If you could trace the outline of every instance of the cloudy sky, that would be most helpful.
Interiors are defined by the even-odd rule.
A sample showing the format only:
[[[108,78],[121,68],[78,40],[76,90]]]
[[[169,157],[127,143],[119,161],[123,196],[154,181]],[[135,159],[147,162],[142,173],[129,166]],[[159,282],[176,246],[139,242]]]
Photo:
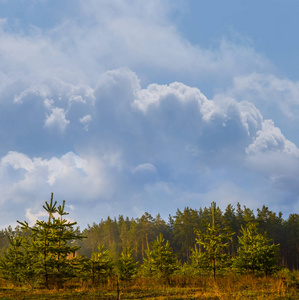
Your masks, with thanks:
[[[285,219],[290,213],[299,212],[299,55],[299,2],[295,0],[212,1],[182,0],[0,0],[0,227],[4,228],[18,220],[33,222],[42,215],[42,206],[52,192],[58,203],[65,198],[70,217],[83,228],[108,216],[114,217],[120,214],[131,217],[139,217],[146,211],[153,215],[160,213],[164,218],[187,206],[195,209],[207,206],[214,200],[223,209],[230,203],[234,205],[238,202],[254,210],[264,204],[276,212],[282,211]]]

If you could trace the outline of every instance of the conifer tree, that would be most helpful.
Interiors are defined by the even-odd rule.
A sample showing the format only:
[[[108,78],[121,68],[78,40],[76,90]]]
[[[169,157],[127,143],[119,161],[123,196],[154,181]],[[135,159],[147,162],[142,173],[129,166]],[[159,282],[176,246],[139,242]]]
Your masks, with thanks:
[[[190,249],[194,247],[196,235],[195,232],[195,228],[198,228],[200,225],[200,220],[199,215],[197,211],[186,206],[183,212],[178,209],[174,218],[173,225],[173,229],[174,241],[179,251],[180,258],[185,261],[189,261],[190,255]]]
[[[238,249],[238,255],[235,260],[235,266],[242,272],[247,272],[267,274],[271,274],[277,270],[279,245],[270,244],[270,239],[267,238],[266,234],[263,235],[258,233],[256,224],[251,223],[246,228],[242,227],[241,232],[242,236],[238,237],[240,245]]]
[[[70,254],[74,254],[78,249],[78,247],[70,245],[72,241],[84,238],[81,234],[75,231],[73,227],[77,222],[69,222],[62,217],[68,214],[64,210],[65,203],[64,200],[62,206],[56,207],[57,201],[53,202],[53,192],[51,195],[50,204],[46,201],[43,207],[48,214],[48,221],[43,221],[37,220],[34,226],[30,227],[27,222],[17,222],[22,225],[22,230],[26,231],[30,230],[29,241],[26,248],[26,252],[31,254],[35,258],[34,263],[35,277],[37,282],[43,285],[47,288],[54,286],[61,288],[64,281],[74,276],[75,276],[75,260],[69,259]],[[58,213],[59,217],[55,218],[55,213]]]
[[[178,262],[175,255],[171,250],[169,241],[168,240],[164,246],[164,239],[161,233],[157,238],[155,242],[152,243],[152,251],[148,248],[146,252],[147,258],[144,259],[143,269],[146,274],[152,276],[152,275],[165,279],[169,282],[169,278],[174,272],[178,267]]]
[[[224,266],[229,260],[229,256],[224,251],[228,246],[228,240],[232,237],[233,233],[230,233],[227,228],[222,229],[219,224],[215,224],[216,202],[211,202],[212,223],[206,223],[206,232],[201,232],[200,230],[196,231],[197,235],[196,241],[200,248],[195,248],[192,255],[193,263],[194,264],[205,269],[211,269],[213,276],[215,280],[216,274],[216,270]]]
[[[87,280],[91,277],[92,284],[94,285],[107,282],[107,281],[111,275],[112,277],[113,267],[113,260],[111,254],[109,250],[105,249],[104,245],[99,244],[98,247],[98,251],[92,253],[92,256],[90,260],[85,260],[85,267],[82,274],[80,276]]]
[[[28,238],[20,236],[20,232],[18,229],[17,232],[10,232],[7,236],[10,246],[6,250],[2,257],[0,257],[0,263],[1,277],[9,281],[15,285],[20,286],[26,283],[33,287],[35,280],[35,267],[36,258],[28,249]]]
[[[18,237],[8,236],[9,240],[10,246],[4,254],[4,256],[0,258],[0,267],[1,273],[3,278],[11,281],[14,285],[21,286],[24,280],[23,272],[24,270],[24,253],[22,250],[22,245],[23,241],[22,237],[16,236]]]
[[[132,251],[130,248],[126,247],[122,252],[119,257],[117,263],[117,270],[120,280],[127,282],[131,281],[133,277],[137,274],[137,267],[138,261],[137,263],[132,255]]]

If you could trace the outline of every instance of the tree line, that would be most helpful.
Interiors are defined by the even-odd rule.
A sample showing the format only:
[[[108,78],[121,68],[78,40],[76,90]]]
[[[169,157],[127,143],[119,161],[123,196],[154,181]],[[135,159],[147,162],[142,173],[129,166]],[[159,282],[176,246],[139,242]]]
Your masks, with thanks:
[[[92,252],[96,250],[98,243],[104,244],[111,252],[116,254],[121,252],[125,247],[131,247],[134,258],[141,264],[149,245],[154,242],[157,236],[161,233],[165,239],[169,241],[172,249],[182,263],[190,263],[192,251],[197,243],[198,231],[204,231],[206,228],[206,224],[212,222],[212,213],[211,206],[202,208],[194,209],[187,207],[182,210],[177,209],[176,215],[170,215],[167,221],[163,220],[159,214],[155,218],[146,212],[139,218],[125,218],[121,215],[117,218],[113,218],[108,217],[98,223],[94,223],[83,230],[82,234],[88,238],[78,243],[81,248],[79,252],[89,257]],[[219,207],[215,207],[215,224],[221,228],[229,228],[230,232],[234,233],[228,243],[228,247],[222,251],[233,257],[237,257],[237,250],[240,243],[238,238],[244,228],[251,224],[255,224],[258,234],[267,234],[267,237],[274,243],[279,245],[279,264],[292,270],[299,269],[299,214],[294,213],[289,215],[288,219],[284,220],[281,211],[277,214],[264,205],[254,213],[254,211],[238,203],[235,209],[230,203],[223,212]]]
[[[31,226],[26,222],[18,221],[19,225],[16,229],[9,228],[1,232],[1,242],[6,236],[7,244],[2,244],[2,255],[0,259],[0,276],[18,285],[42,286],[48,288],[62,288],[65,283],[73,279],[88,284],[109,284],[110,281],[128,283],[134,278],[139,277],[159,278],[169,284],[174,277],[192,277],[200,275],[212,275],[215,279],[218,274],[237,273],[251,273],[257,275],[273,274],[282,266],[292,269],[298,269],[299,218],[297,214],[291,214],[287,220],[283,220],[281,212],[277,215],[265,206],[258,210],[256,215],[249,209],[238,204],[236,209],[229,204],[223,213],[214,201],[209,207],[197,210],[186,207],[183,211],[178,210],[174,216],[169,216],[168,223],[158,215],[154,218],[147,212],[137,219],[120,216],[114,219],[108,218],[92,225],[80,232],[75,223],[65,220],[65,200],[58,206],[52,195],[50,201],[43,206],[49,217],[45,220],[37,220],[35,225]]]

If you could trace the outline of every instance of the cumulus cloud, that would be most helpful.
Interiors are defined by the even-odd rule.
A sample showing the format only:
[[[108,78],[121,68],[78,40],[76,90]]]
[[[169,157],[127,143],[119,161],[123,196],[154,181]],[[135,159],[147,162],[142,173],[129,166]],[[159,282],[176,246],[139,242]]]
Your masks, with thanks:
[[[60,189],[65,184],[71,185],[77,182],[81,184],[72,186],[77,188],[76,193],[82,193],[84,188],[86,189],[86,184],[90,186],[86,193],[92,195],[97,195],[103,187],[104,177],[101,173],[104,167],[104,163],[102,163],[103,167],[101,167],[101,163],[98,159],[90,157],[85,159],[71,152],[65,154],[59,158],[55,157],[48,159],[44,159],[37,157],[31,158],[25,154],[12,151],[1,159],[1,173],[4,177],[6,173],[6,169],[10,166],[14,168],[14,170],[23,170],[24,177],[14,182],[15,187],[22,189],[32,189],[32,193],[40,182],[44,186],[48,186],[48,190],[53,186],[60,185]],[[92,190],[96,190],[95,194],[93,194]]]
[[[34,212],[44,201],[48,199],[51,192],[55,190],[55,194],[62,197],[66,196],[73,201],[68,204],[77,206],[78,201],[93,201],[98,197],[107,197],[111,192],[111,185],[114,183],[108,179],[110,170],[113,169],[113,157],[110,161],[108,156],[101,159],[93,156],[87,156],[83,158],[71,152],[65,154],[60,157],[53,157],[49,159],[45,159],[38,157],[31,158],[23,153],[11,152],[2,157],[0,167],[0,185],[3,197],[3,203],[14,205],[17,203],[21,211],[15,210],[15,218],[20,218],[22,211],[22,207],[26,212],[26,216],[31,222],[37,215],[30,211],[32,207]]]
[[[262,128],[257,133],[253,143],[248,146],[246,150],[247,154],[246,162],[249,167],[250,168],[263,174],[271,179],[275,187],[285,189],[288,191],[298,192],[299,180],[298,181],[299,171],[299,150],[296,145],[284,137],[279,128],[275,127],[273,121],[269,120],[265,120],[262,124]]]
[[[31,159],[26,155],[25,154],[12,151],[11,150],[8,154],[1,159],[1,166],[9,165],[13,167],[15,170],[19,169],[23,169],[27,171],[31,171],[34,167]]]
[[[64,109],[60,108],[53,108],[51,114],[49,115],[47,115],[45,122],[45,127],[53,128],[57,128],[60,132],[64,132],[66,128],[66,126],[71,122],[68,120],[66,120]]]
[[[298,81],[294,81],[287,78],[279,78],[278,76],[268,73],[261,73],[254,72],[240,76],[236,76],[233,80],[233,85],[227,89],[226,94],[232,97],[245,99],[259,106],[263,113],[264,114],[270,115],[278,120],[284,120],[280,123],[285,123],[292,122],[290,126],[294,126],[298,120],[299,106],[299,85]]]
[[[25,210],[26,196],[42,190],[45,198],[52,191],[71,199],[75,214],[82,209],[82,199],[95,207],[97,205],[118,207],[120,213],[129,212],[128,206],[137,207],[141,210],[149,208],[150,198],[157,197],[157,205],[163,201],[166,210],[172,200],[174,206],[181,206],[196,202],[196,196],[204,202],[214,198],[211,189],[220,190],[224,180],[248,182],[249,188],[257,184],[256,180],[247,181],[252,172],[270,183],[277,183],[277,188],[284,191],[297,175],[298,148],[287,139],[271,120],[264,120],[262,114],[251,102],[245,101],[238,102],[232,97],[218,95],[209,100],[198,88],[175,82],[168,85],[151,84],[142,89],[138,76],[128,68],[121,68],[103,73],[94,88],[88,86],[77,88],[73,85],[48,83],[42,90],[48,92],[29,92],[12,105],[34,107],[35,103],[41,103],[35,109],[35,113],[42,116],[48,113],[45,123],[50,129],[56,127],[57,131],[50,133],[41,125],[33,138],[43,133],[45,141],[49,139],[51,143],[40,146],[39,155],[32,155],[26,152],[14,151],[2,156],[0,171],[6,201],[13,198],[22,203]],[[66,151],[60,155],[56,155],[46,158],[47,153],[54,150],[63,130],[68,136],[64,138]],[[248,186],[243,182],[239,188],[236,183],[235,191]],[[259,200],[263,193],[257,193]]]
[[[254,142],[248,146],[247,150],[246,148],[247,153],[252,154],[262,153],[269,152],[276,152],[289,154],[295,157],[299,157],[299,149],[291,142],[284,137],[279,128],[275,127],[273,120],[265,120],[262,124],[261,130],[258,130]]]

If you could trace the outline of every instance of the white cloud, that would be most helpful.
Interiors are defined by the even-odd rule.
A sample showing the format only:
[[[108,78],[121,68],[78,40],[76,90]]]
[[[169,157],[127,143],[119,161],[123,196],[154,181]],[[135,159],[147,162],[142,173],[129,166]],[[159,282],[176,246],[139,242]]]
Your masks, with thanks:
[[[249,154],[276,152],[288,154],[299,158],[299,150],[296,145],[291,142],[284,137],[279,128],[275,127],[275,126],[272,120],[265,120],[262,124],[262,129],[257,131],[256,137],[253,143],[249,145],[246,151]]]
[[[58,129],[60,132],[64,132],[67,126],[70,122],[69,120],[66,120],[64,109],[55,107],[57,108],[53,108],[51,114],[46,116],[45,125],[45,127],[54,128]]]
[[[135,169],[134,167],[133,171],[134,173],[143,172],[151,172],[156,173],[157,171],[156,167],[153,164],[149,163],[139,164]]]
[[[79,122],[84,125],[83,128],[85,131],[88,131],[88,125],[92,120],[92,119],[91,115],[85,115],[84,117],[80,118],[79,117]]]
[[[232,77],[256,70],[262,70],[269,69],[269,62],[263,57],[255,52],[253,48],[247,44],[231,42],[224,38],[220,39],[215,49],[206,49],[198,45],[193,45],[181,36],[175,25],[171,21],[169,15],[175,5],[170,1],[108,1],[90,1],[74,1],[78,8],[71,16],[65,11],[63,20],[54,27],[48,30],[37,28],[26,33],[14,32],[7,24],[1,27],[0,34],[1,39],[0,52],[1,61],[0,66],[4,79],[0,84],[0,90],[13,90],[17,94],[21,93],[32,83],[36,84],[55,79],[74,84],[94,84],[101,73],[111,69],[122,67],[128,67],[138,72],[146,82],[150,82],[153,78],[163,76],[185,80],[194,81],[194,77],[216,81],[218,85],[222,82],[230,82]],[[177,8],[178,14],[181,9]]]
[[[273,112],[273,108],[277,108],[288,118],[297,120],[299,109],[299,82],[293,81],[287,78],[280,78],[274,75],[268,73],[268,74],[254,72],[252,73],[235,77],[233,81],[233,86],[228,90],[228,94],[234,97],[246,99],[251,102],[263,107],[269,111]]]
[[[110,71],[102,75],[94,91],[87,101],[69,101],[71,97],[70,85],[66,88],[39,96],[28,102],[27,95],[19,105],[32,104],[36,101],[41,103],[38,110],[55,112],[57,103],[65,106],[65,110],[61,108],[58,120],[48,118],[48,126],[57,126],[62,130],[67,128],[69,145],[77,148],[79,155],[69,151],[60,156],[54,155],[48,159],[45,155],[34,156],[15,151],[3,156],[0,164],[1,186],[4,203],[19,201],[23,206],[23,211],[34,206],[34,212],[41,198],[46,198],[52,191],[75,207],[73,213],[81,219],[79,212],[86,200],[93,207],[116,207],[115,213],[135,213],[128,207],[138,207],[147,211],[150,203],[166,211],[171,203],[177,207],[181,207],[189,201],[195,205],[197,195],[203,203],[227,192],[225,199],[236,199],[245,185],[244,195],[249,199],[248,190],[254,186],[259,189],[258,199],[262,198],[261,186],[257,183],[262,175],[265,181],[275,183],[281,191],[290,190],[289,186],[298,177],[298,150],[294,144],[287,140],[271,120],[264,120],[259,110],[251,103],[247,101],[238,102],[233,98],[219,95],[210,101],[199,89],[176,82],[168,85],[151,84],[146,88],[141,88],[137,75],[128,69],[119,69]],[[247,182],[252,171],[257,176],[257,180],[239,187],[234,178]],[[234,196],[229,196],[230,185],[223,184],[224,179],[234,184]],[[74,95],[82,95],[76,89],[72,88]],[[82,126],[88,125],[88,131],[82,131]],[[27,200],[34,195],[32,202],[29,206]],[[91,91],[87,85],[83,91]],[[219,192],[213,196],[212,189]],[[105,218],[107,210],[100,215]]]
[[[84,124],[89,123],[92,119],[93,118],[89,115],[85,115],[85,116],[79,119],[80,123]]]
[[[40,217],[44,217],[47,216],[47,213],[43,211],[39,211],[36,213],[32,213],[32,211],[29,207],[29,209],[26,209],[26,213],[25,216],[28,221],[29,221],[29,225],[32,226],[36,223],[36,220],[40,220]]]
[[[1,167],[5,166],[6,165],[10,165],[15,169],[23,169],[30,172],[31,171],[33,170],[34,166],[32,160],[26,155],[22,153],[19,153],[14,151],[10,151],[7,156],[2,157],[1,162]]]
[[[262,129],[258,131],[255,139],[252,144],[249,145],[246,150],[247,154],[246,163],[249,168],[264,175],[271,179],[275,188],[279,188],[286,191],[296,193],[298,192],[299,180],[299,149],[290,141],[284,137],[279,128],[275,127],[273,121],[269,120],[265,120],[262,125]]]
[[[197,88],[191,88],[181,83],[175,82],[168,85],[163,85],[153,84],[149,85],[146,89],[137,90],[134,105],[136,107],[145,113],[151,106],[158,108],[161,102],[166,99],[172,97],[178,101],[183,105],[192,102],[196,103],[204,121],[208,121],[214,117],[214,115],[220,114],[222,113],[217,106],[214,105],[213,101],[208,100]]]
[[[111,167],[113,170],[113,158],[109,160],[108,156],[102,160],[96,157],[89,156],[83,158],[71,152],[65,154],[60,157],[53,157],[49,159],[44,159],[37,157],[31,158],[21,153],[15,152],[11,152],[2,158],[0,166],[0,186],[3,198],[2,205],[14,205],[19,202],[19,209],[15,209],[16,217],[20,217],[20,213],[22,213],[22,208],[27,209],[27,217],[32,221],[35,216],[30,213],[30,208],[34,208],[34,212],[38,206],[42,204],[42,198],[47,199],[52,191],[59,196],[70,200],[69,206],[79,201],[94,201],[98,197],[108,197],[111,193],[112,182],[109,173]],[[9,167],[10,165],[16,171],[11,171]]]

